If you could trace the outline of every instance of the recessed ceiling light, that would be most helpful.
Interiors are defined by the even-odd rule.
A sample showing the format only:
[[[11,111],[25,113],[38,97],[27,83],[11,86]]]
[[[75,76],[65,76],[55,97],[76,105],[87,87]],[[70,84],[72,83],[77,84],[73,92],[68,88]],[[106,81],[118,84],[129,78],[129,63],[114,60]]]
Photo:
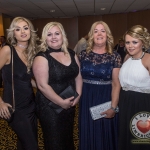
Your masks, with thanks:
[[[105,10],[107,8],[101,8],[101,10]]]
[[[50,10],[51,13],[55,12],[54,8],[53,10]]]

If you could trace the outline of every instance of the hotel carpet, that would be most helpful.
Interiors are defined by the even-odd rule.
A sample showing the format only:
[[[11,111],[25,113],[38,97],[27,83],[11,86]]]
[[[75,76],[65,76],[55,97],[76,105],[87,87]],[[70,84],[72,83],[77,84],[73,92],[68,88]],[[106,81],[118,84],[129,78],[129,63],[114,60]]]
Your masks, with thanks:
[[[11,129],[8,125],[7,122],[1,119],[0,120],[0,150],[17,150],[16,146],[17,144],[17,137],[16,135]],[[75,150],[78,150],[78,146],[79,142],[78,137],[78,106],[76,109],[74,124],[74,138]],[[42,130],[39,123],[38,124],[38,140],[39,150],[44,150],[44,146],[43,137]],[[2,93],[3,89],[1,87],[0,91],[0,95],[2,95]]]

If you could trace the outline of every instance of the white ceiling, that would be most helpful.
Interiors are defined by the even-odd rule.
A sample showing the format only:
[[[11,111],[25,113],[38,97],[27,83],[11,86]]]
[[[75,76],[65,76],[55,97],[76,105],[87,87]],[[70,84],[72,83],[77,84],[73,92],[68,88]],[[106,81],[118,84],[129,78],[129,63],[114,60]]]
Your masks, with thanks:
[[[63,18],[79,16],[96,15],[111,14],[118,13],[122,13],[133,12],[137,11],[150,9],[150,0],[0,0],[0,13],[7,15],[12,17],[21,16],[29,18],[60,18],[58,17]],[[51,10],[55,10],[55,12],[50,12]],[[105,8],[105,10],[101,10],[101,8]]]

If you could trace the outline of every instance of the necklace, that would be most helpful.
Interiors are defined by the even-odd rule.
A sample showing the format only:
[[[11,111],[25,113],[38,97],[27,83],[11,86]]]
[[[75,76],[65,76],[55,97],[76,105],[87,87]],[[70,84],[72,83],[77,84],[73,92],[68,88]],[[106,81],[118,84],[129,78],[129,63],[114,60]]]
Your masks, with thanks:
[[[29,46],[27,45],[22,45],[17,43],[17,47],[18,46],[22,48],[25,49]]]
[[[61,52],[62,52],[60,47],[60,49],[53,49],[49,47],[48,46],[48,50],[51,54],[51,52],[58,52],[56,53]]]
[[[137,60],[142,59],[145,53],[144,51],[141,56],[138,58],[133,58],[132,56],[132,60]]]

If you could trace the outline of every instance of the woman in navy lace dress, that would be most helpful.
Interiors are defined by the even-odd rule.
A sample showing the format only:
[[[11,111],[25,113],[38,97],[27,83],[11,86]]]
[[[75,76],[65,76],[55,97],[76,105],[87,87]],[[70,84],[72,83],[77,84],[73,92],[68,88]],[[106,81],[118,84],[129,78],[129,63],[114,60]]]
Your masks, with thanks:
[[[81,64],[81,72],[83,79],[83,86],[82,95],[80,100],[79,111],[79,150],[117,150],[118,132],[118,116],[115,112],[118,104],[118,99],[120,90],[120,86],[118,78],[118,74],[121,66],[121,56],[117,53],[112,51],[113,43],[113,38],[110,30],[107,24],[101,21],[95,22],[92,26],[90,31],[88,35],[89,36],[88,45],[87,49],[82,51],[79,56]],[[90,113],[89,108],[103,103],[107,102],[111,100],[111,108],[104,112],[103,114],[106,114],[106,117],[97,120],[93,120]]]

